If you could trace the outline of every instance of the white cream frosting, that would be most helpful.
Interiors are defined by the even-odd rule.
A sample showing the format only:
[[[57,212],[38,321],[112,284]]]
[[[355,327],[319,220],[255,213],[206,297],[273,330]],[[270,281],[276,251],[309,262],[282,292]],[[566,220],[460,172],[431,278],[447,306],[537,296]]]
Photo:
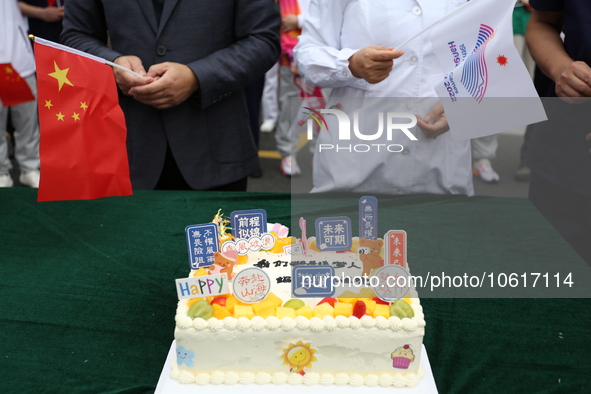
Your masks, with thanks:
[[[224,377],[224,384],[229,385],[233,385],[238,383],[239,381],[239,374],[234,372],[227,372]]]
[[[216,371],[211,374],[210,381],[211,384],[218,385],[223,384],[225,381],[225,373],[220,371]]]
[[[361,328],[362,327],[361,324],[360,319],[354,316],[350,316],[352,317],[349,317],[350,322],[350,326],[351,328],[356,330]]]
[[[350,385],[355,387],[359,386],[364,385],[364,379],[362,375],[358,374],[351,374],[349,377],[349,383]]]
[[[189,328],[193,325],[193,321],[190,317],[186,315],[182,316],[177,315],[175,319],[176,321],[177,326],[178,326],[185,329]]]
[[[207,328],[212,331],[218,331],[223,329],[224,327],[224,323],[216,318],[211,318],[206,322],[208,323],[208,327]]]
[[[391,330],[397,332],[401,330],[402,330],[402,323],[401,319],[396,316],[389,318],[390,326]]]
[[[411,332],[417,330],[418,326],[416,319],[403,318],[402,321],[402,326],[405,331]]]
[[[203,330],[207,328],[208,326],[208,322],[205,320],[201,318],[196,318],[192,320],[194,321],[193,322],[192,326],[197,330]]]
[[[195,382],[195,376],[191,373],[188,371],[179,371],[179,373],[176,379],[181,383],[184,384],[191,384]]]
[[[373,387],[377,386],[379,383],[379,377],[375,374],[369,374],[365,376],[364,382],[366,386]]]
[[[369,329],[376,327],[383,330],[388,329],[395,331],[404,330],[410,332],[422,329],[427,325],[421,313],[412,318],[400,318],[393,316],[387,319],[382,316],[373,317],[366,315],[360,319],[354,316],[347,317],[343,316],[326,316],[322,319],[315,317],[308,319],[300,315],[294,319],[287,317],[280,320],[273,316],[265,319],[259,316],[255,316],[251,319],[244,317],[239,318],[229,317],[219,320],[213,317],[207,320],[200,318],[191,319],[190,317],[177,315],[175,318],[178,329],[188,329],[203,330],[208,329],[212,331],[226,330],[231,331],[235,330],[244,331],[252,330],[257,331],[282,329],[283,331],[302,330],[310,329],[315,332],[349,328],[358,329],[362,328]]]
[[[275,330],[281,327],[281,322],[277,317],[273,316],[270,316],[266,319],[267,323],[267,329],[270,330]]]
[[[303,377],[303,384],[306,385],[315,385],[319,384],[320,379],[320,375],[318,373],[312,372],[308,372],[310,373],[306,373]]]
[[[312,317],[310,320],[310,330],[313,332],[317,332],[324,331],[326,327],[326,325],[323,320],[317,317]]]
[[[366,315],[362,317],[361,316],[360,322],[362,327],[368,329],[375,327],[376,323],[376,319],[370,316]]]
[[[293,385],[299,385],[303,383],[303,376],[295,373],[292,373],[287,376],[287,383]]]
[[[262,385],[263,384],[267,384],[272,383],[272,375],[268,373],[264,372],[260,372],[255,375],[255,383],[258,384]]]
[[[426,322],[423,318],[419,318],[418,320],[417,318],[418,327],[420,328],[424,328],[426,326]]]
[[[393,381],[392,376],[384,373],[384,374],[379,375],[379,385],[385,387],[391,386]]]
[[[245,317],[241,317],[237,319],[237,324],[236,326],[237,330],[242,331],[248,331],[252,326],[251,320]]]
[[[239,374],[239,378],[238,380],[239,384],[251,384],[255,383],[255,374],[250,372],[243,372]]]
[[[335,379],[333,374],[328,373],[324,373],[320,375],[320,378],[319,383],[322,385],[333,385]]]
[[[251,320],[251,326],[254,332],[255,331],[261,331],[265,329],[267,325],[267,321],[263,318],[259,316],[254,316]]]
[[[335,318],[338,328],[344,329],[345,328],[349,328],[350,326],[350,319],[344,316],[336,316]]]
[[[389,320],[382,316],[379,316],[375,318],[375,325],[378,329],[383,330],[389,329],[390,327]]]
[[[230,316],[223,319],[224,327],[227,330],[232,331],[236,329],[237,323],[237,319],[235,319],[235,318]]]
[[[196,375],[195,380],[196,384],[201,385],[206,385],[210,383],[211,376],[207,373],[200,373]]]
[[[345,373],[338,373],[336,374],[335,375],[335,385],[347,385],[349,382],[349,375]]]
[[[295,320],[297,329],[302,330],[308,330],[310,326],[310,320],[305,317],[301,316],[297,316]]]
[[[174,363],[170,376],[182,383],[203,385],[210,384],[263,384],[380,386],[411,387],[417,385],[423,375],[420,365],[420,351],[425,325],[423,310],[414,291],[410,303],[415,317],[401,319],[394,316],[388,318],[365,316],[361,318],[340,316],[308,319],[300,315],[294,319],[287,317],[280,320],[273,315],[265,319],[257,315],[251,319],[227,317],[222,320],[213,318],[206,320],[199,318],[192,319],[186,315],[189,309],[187,300],[180,301],[175,315],[177,345],[196,352],[195,367]],[[289,346],[299,341],[310,344],[311,348],[316,350],[316,360],[304,368],[306,374],[290,373],[289,365],[284,365],[280,355]],[[413,350],[416,358],[406,370],[393,368],[391,354],[396,348],[409,344]]]
[[[182,383],[203,385],[208,384],[280,384],[376,386],[412,387],[420,382],[419,357],[425,323],[418,299],[413,299],[410,304],[415,313],[415,317],[401,319],[394,316],[389,318],[364,316],[360,318],[340,316],[308,319],[302,316],[280,320],[273,316],[266,318],[256,316],[251,319],[227,317],[222,320],[213,318],[206,320],[199,318],[193,319],[180,315],[188,309],[179,306],[176,318],[176,342],[189,350],[194,343],[193,349],[199,349],[208,355],[218,353],[227,355],[208,371],[202,367],[190,368],[175,363],[170,376]],[[296,343],[299,339],[317,349],[318,361],[314,361],[304,376],[296,373],[289,373],[289,367],[283,364],[276,350],[270,350],[275,343],[282,347]],[[410,343],[415,352],[416,362],[412,363],[408,370],[400,370],[392,368],[391,351]],[[255,356],[267,354],[265,365],[254,366],[249,370],[244,370],[244,366],[235,362],[234,357],[246,365],[253,360],[248,360],[249,353],[239,353],[250,347],[257,343]],[[372,358],[381,353],[387,365],[377,374],[380,369],[371,365]],[[325,350],[332,358],[326,361],[321,358]],[[266,369],[270,365],[274,365],[285,372]],[[383,349],[383,343],[388,343],[388,349]],[[351,371],[338,371],[347,368]],[[271,348],[262,350],[266,346]]]
[[[279,372],[275,372],[272,376],[272,383],[275,384],[283,384],[287,383],[288,375],[287,373]]]
[[[230,385],[237,384],[275,384],[280,385],[285,383],[296,385],[302,384],[307,385],[347,385],[358,386],[365,385],[369,387],[380,385],[385,387],[392,386],[399,388],[406,387],[415,387],[424,375],[422,367],[417,373],[401,374],[383,374],[379,375],[373,374],[367,374],[365,377],[360,374],[352,373],[354,374],[337,373],[336,375],[328,373],[319,374],[314,372],[310,372],[303,376],[297,374],[277,373],[271,374],[264,372],[253,373],[247,372],[240,373],[216,371],[212,373],[200,373],[194,376],[191,372],[184,371],[174,375],[174,379],[184,384],[190,384],[195,383],[199,385],[216,384],[226,384]]]
[[[293,330],[296,328],[296,324],[295,320],[289,317],[283,317],[285,318],[281,319],[281,329],[284,331],[288,332]]]
[[[325,316],[323,319],[323,320],[325,324],[325,329],[328,331],[332,331],[336,329],[337,327],[336,319],[331,316]]]

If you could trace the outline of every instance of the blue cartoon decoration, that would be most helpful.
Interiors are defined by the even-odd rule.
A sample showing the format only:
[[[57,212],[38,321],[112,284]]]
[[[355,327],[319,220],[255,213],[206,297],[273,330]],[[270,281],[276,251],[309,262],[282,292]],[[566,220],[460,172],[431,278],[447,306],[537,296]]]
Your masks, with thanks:
[[[185,350],[185,348],[181,346],[180,346],[176,348],[177,360],[177,364],[185,364],[189,367],[193,367],[194,363],[193,359],[195,356],[195,352],[190,350]]]

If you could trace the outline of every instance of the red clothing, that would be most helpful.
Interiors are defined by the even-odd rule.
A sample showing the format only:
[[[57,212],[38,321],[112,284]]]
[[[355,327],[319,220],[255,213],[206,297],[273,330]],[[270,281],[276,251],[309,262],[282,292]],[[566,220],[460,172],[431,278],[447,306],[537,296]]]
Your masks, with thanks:
[[[280,31],[281,51],[280,65],[290,66],[293,61],[293,50],[298,42],[298,38],[301,33],[301,29],[296,29],[288,32]],[[295,15],[297,16],[301,14],[300,8],[297,0],[279,0],[278,2],[280,9],[281,17],[282,21],[286,15]]]

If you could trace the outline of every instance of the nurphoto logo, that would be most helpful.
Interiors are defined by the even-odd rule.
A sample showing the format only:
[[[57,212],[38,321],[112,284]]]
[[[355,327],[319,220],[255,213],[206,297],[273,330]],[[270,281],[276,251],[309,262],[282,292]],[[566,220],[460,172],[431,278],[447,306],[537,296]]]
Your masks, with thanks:
[[[312,113],[305,113],[311,117],[307,121],[307,136],[308,140],[313,140],[314,121],[322,129],[323,124],[326,128],[325,132],[334,132],[334,130],[329,131],[327,122],[323,115],[334,115],[338,123],[338,141],[349,141],[353,140],[368,141],[374,141],[383,140],[385,132],[386,141],[392,141],[395,132],[402,132],[410,141],[415,141],[418,139],[408,129],[415,127],[417,123],[417,119],[415,115],[409,113],[397,112],[381,112],[377,113],[378,121],[377,131],[361,130],[360,125],[360,115],[357,111],[353,113],[353,119],[352,123],[348,114],[338,109],[330,108],[332,109],[320,109],[319,111],[311,110]],[[334,144],[320,143],[318,146],[318,152],[329,151],[334,151],[338,152],[342,151],[363,153],[370,152],[388,152],[395,153],[403,151],[404,146],[397,144],[378,143],[344,144]]]

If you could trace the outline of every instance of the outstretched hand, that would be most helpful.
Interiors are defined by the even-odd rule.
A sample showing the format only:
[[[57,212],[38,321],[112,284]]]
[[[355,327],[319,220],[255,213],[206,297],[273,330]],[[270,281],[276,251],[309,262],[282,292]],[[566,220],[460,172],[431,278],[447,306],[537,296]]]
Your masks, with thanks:
[[[152,83],[146,85],[133,87],[129,90],[129,94],[142,103],[161,109],[169,108],[178,105],[186,100],[195,92],[199,89],[199,82],[194,72],[188,66],[178,63],[167,62],[152,65],[147,73],[147,77],[153,79]]]
[[[418,114],[417,116],[417,125],[422,131],[425,137],[434,139],[438,136],[448,131],[449,131],[449,127],[442,103],[438,102],[422,119]]]
[[[405,54],[402,50],[395,50],[391,47],[377,46],[369,46],[354,53],[349,59],[349,68],[352,74],[357,78],[361,78],[372,84],[378,83],[387,78],[392,70],[394,64],[394,60]]]

